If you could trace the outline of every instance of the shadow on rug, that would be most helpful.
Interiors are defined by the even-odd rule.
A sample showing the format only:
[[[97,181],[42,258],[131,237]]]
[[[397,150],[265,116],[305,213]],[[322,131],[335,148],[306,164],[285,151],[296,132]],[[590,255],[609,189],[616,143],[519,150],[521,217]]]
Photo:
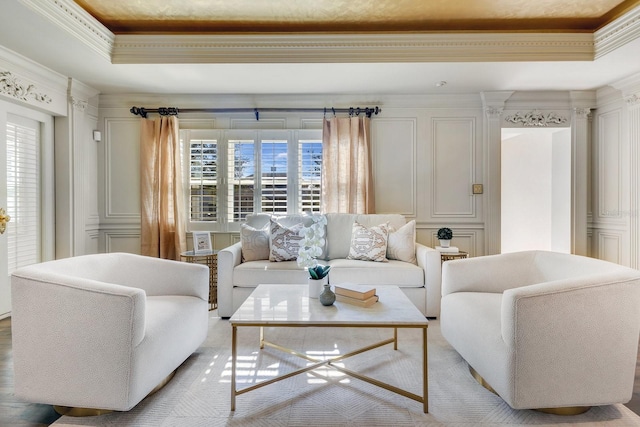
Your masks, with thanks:
[[[131,411],[84,418],[61,417],[53,426],[132,426],[167,427],[226,426],[305,427],[328,426],[513,426],[524,425],[547,426],[640,426],[640,418],[623,405],[596,407],[578,416],[564,417],[527,410],[513,410],[498,397],[480,386],[470,375],[466,364],[441,336],[438,321],[431,321],[428,330],[429,414],[423,414],[421,403],[344,375],[330,368],[320,368],[236,397],[236,412],[230,411],[231,343],[231,328],[227,320],[211,317],[209,335],[202,347],[179,368],[173,380],[160,391],[144,400]],[[345,360],[343,366],[417,394],[422,395],[420,330],[399,330],[399,347],[397,351],[388,345]],[[391,329],[267,328],[264,333],[269,340],[320,359],[339,355],[392,336]],[[308,362],[298,357],[271,349],[258,350],[258,328],[241,328],[239,334],[237,383],[239,389],[305,366]]]

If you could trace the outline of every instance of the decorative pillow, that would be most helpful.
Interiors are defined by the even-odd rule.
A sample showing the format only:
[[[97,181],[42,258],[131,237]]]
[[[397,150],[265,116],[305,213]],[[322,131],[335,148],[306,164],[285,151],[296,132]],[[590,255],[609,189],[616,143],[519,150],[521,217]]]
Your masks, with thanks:
[[[243,223],[240,228],[241,247],[242,259],[243,262],[269,259],[269,229],[267,224],[261,229],[257,229],[248,225]]]
[[[299,234],[303,227],[302,223],[297,224],[290,228],[283,226],[274,220],[270,220],[270,247],[269,260],[277,262],[284,261],[296,260],[298,256],[301,242],[303,237]]]
[[[387,261],[386,255],[389,229],[388,223],[375,226],[369,228],[354,221],[352,232],[350,250],[347,259],[370,261],[383,262]]]
[[[387,250],[387,258],[397,260],[403,261],[416,264],[415,247],[416,221],[412,220],[397,230],[390,229],[389,232]]]

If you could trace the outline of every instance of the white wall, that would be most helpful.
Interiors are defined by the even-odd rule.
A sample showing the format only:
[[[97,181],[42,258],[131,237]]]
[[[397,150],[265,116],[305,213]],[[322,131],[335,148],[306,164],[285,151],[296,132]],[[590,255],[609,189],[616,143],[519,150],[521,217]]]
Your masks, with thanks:
[[[502,154],[502,252],[511,252],[534,249],[570,252],[571,224],[571,138],[569,129],[539,128],[535,129],[503,129]]]
[[[483,195],[472,195],[472,183],[483,183],[483,112],[480,97],[476,95],[426,99],[422,97],[375,97],[373,101],[341,96],[306,96],[303,102],[300,97],[274,96],[247,97],[237,96],[191,96],[101,95],[99,125],[103,135],[99,152],[100,251],[139,251],[140,220],[138,162],[139,138],[139,119],[129,112],[131,106],[177,106],[183,108],[208,107],[231,107],[261,105],[272,107],[323,106],[351,106],[382,105],[383,112],[371,120],[376,211],[380,213],[399,213],[417,221],[417,240],[430,246],[437,245],[436,232],[442,225],[454,229],[454,244],[474,255],[483,255]],[[180,126],[203,129],[235,129],[240,128],[283,129],[290,128],[321,129],[322,115],[304,113],[261,113],[257,123],[253,114],[230,114],[180,113]],[[212,233],[212,243],[215,248],[222,248],[238,240],[237,234]]]

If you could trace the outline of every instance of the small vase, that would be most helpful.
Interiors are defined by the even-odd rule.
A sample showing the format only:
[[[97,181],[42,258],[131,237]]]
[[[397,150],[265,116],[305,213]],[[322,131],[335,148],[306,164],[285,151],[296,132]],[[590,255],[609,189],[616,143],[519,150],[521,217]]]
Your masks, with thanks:
[[[335,293],[331,290],[331,288],[329,284],[325,284],[324,289],[320,295],[319,294],[319,299],[322,305],[326,306],[330,306],[331,305],[335,302],[336,298],[336,297]]]
[[[323,286],[328,283],[328,277],[321,279],[316,279],[308,278],[308,287],[309,297],[317,299],[323,290]]]
[[[440,246],[444,248],[448,248],[450,245],[451,240],[439,240],[440,244]]]

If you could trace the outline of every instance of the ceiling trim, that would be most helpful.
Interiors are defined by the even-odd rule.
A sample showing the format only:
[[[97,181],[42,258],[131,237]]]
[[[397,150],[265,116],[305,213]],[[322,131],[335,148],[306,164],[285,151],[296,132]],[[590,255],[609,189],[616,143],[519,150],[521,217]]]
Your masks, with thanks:
[[[396,33],[294,34],[190,35],[115,35],[72,0],[18,0],[39,13],[114,64],[167,63],[246,63],[413,62],[545,61],[590,61],[605,55],[631,41],[640,37],[640,5],[594,33],[489,33],[485,32],[463,33]]]
[[[116,35],[112,58],[112,62],[120,64],[147,63],[269,63],[377,62],[498,61],[573,61],[592,60],[594,55],[593,35],[589,33],[477,33],[431,34],[257,34],[235,35]]]
[[[595,59],[599,58],[613,51],[627,43],[640,37],[640,6],[636,8],[595,32],[594,34],[595,52]]]
[[[54,0],[50,1],[34,0],[20,0],[20,2],[39,13],[49,20],[54,23],[85,44],[107,60],[111,60],[115,36],[111,31],[78,5],[72,0]]]

